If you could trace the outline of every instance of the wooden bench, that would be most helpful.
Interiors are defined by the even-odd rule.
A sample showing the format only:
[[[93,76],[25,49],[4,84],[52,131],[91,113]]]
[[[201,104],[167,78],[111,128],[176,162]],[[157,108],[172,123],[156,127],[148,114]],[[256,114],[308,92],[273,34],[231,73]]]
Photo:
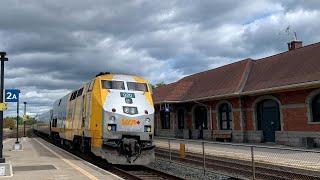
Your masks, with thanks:
[[[230,142],[231,142],[232,138],[232,131],[213,131],[213,139],[217,141]]]

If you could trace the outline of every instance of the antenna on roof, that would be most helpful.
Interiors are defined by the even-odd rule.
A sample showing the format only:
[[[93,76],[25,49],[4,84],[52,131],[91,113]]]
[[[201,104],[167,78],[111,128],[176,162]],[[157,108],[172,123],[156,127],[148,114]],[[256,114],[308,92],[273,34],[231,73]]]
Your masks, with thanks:
[[[297,41],[298,40],[297,35],[296,31],[295,33],[294,31],[295,41]]]
[[[287,40],[288,42],[293,41],[298,41],[297,34],[294,30],[293,32],[290,26],[291,25],[288,25],[285,30],[285,32],[287,36],[288,39]]]

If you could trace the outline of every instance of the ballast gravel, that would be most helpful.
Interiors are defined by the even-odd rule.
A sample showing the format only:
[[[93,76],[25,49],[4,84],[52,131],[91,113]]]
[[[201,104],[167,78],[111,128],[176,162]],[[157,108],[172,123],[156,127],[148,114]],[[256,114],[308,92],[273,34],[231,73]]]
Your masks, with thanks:
[[[204,174],[203,170],[198,168],[190,167],[175,163],[171,163],[167,161],[160,159],[156,159],[156,161],[150,164],[150,167],[155,169],[160,170],[167,173],[175,175],[179,177],[192,180],[193,179],[202,180],[226,180],[231,178],[226,176],[225,176],[208,171]]]

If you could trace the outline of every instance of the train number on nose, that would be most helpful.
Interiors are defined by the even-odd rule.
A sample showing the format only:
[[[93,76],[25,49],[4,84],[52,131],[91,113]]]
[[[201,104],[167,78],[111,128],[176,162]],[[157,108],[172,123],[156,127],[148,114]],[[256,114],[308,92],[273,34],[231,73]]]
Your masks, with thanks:
[[[135,98],[135,94],[134,93],[120,92],[120,96],[126,98]]]
[[[140,124],[140,122],[136,120],[130,119],[122,119],[121,121],[121,125],[135,125]]]

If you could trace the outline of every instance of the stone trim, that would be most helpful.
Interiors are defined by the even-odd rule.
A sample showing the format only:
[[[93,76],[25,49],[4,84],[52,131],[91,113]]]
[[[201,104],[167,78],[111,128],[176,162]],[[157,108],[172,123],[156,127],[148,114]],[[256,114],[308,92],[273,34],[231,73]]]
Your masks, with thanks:
[[[287,104],[281,105],[281,107],[279,108],[284,109],[289,109],[302,108],[306,108],[306,104],[301,104],[303,103],[299,104]]]
[[[277,144],[281,144],[298,147],[305,146],[305,144],[303,144],[303,138],[309,137],[313,138],[315,142],[317,147],[319,147],[320,145],[320,132],[314,131],[307,131],[309,132],[303,131],[281,131],[283,132],[278,131],[277,133],[276,131],[276,140]]]

